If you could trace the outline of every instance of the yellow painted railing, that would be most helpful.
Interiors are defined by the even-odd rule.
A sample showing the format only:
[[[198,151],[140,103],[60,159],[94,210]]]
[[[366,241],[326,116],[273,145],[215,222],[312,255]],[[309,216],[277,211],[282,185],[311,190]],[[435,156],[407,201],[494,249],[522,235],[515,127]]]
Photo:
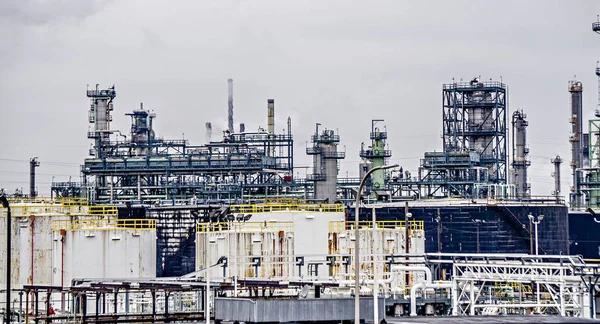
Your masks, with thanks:
[[[43,215],[49,216],[53,215],[76,216],[83,216],[87,215],[92,216],[115,216],[118,214],[116,206],[80,206],[76,205],[66,206],[55,204],[33,204],[17,205],[18,204],[9,206],[11,207],[12,216],[17,217],[36,215],[42,216]],[[0,207],[0,217],[5,217],[8,209]]]
[[[95,205],[93,206],[89,206],[88,209],[88,213],[91,215],[97,215],[116,216],[117,214],[117,208],[116,206],[104,205]]]
[[[266,204],[255,204],[235,205],[231,205],[231,211],[235,213],[264,213],[276,211],[298,211],[321,212],[344,212],[345,208],[343,204],[311,204],[289,203],[268,203]]]
[[[52,222],[52,231],[58,231],[63,230],[70,231],[93,230],[125,230],[129,229],[140,230],[156,230],[156,219],[95,219],[93,220],[56,220]]]
[[[264,201],[265,204],[293,204],[298,205],[296,204],[300,204],[303,202],[300,199],[296,198],[265,198]]]
[[[354,221],[330,221],[329,224],[329,232],[338,232],[350,230],[354,229]],[[400,220],[396,221],[376,221],[376,227],[379,229],[397,229],[404,228],[406,223],[404,220]],[[408,221],[408,228],[411,230],[417,230],[424,231],[424,221]],[[370,221],[359,221],[359,228],[372,228],[373,223]]]
[[[33,198],[18,198],[12,197],[8,199],[10,204],[27,204],[25,205],[34,204],[44,204],[66,206],[84,206],[88,205],[87,198],[66,197],[62,198],[39,197]]]
[[[207,223],[197,223],[196,231],[201,233],[205,232],[234,231],[236,230],[241,233],[244,232],[257,232],[264,231],[273,232],[282,231],[289,232],[293,232],[294,227],[293,222],[287,221],[281,222],[249,222],[237,223],[239,222],[213,224]]]

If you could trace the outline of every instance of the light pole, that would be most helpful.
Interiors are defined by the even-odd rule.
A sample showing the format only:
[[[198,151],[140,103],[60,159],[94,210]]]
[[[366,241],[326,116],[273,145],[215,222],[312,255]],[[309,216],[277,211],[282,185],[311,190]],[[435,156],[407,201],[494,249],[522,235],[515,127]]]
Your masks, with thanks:
[[[355,211],[355,324],[360,324],[360,308],[359,281],[360,263],[359,259],[360,255],[359,250],[360,246],[359,241],[359,210],[360,200],[363,188],[367,178],[374,172],[380,170],[388,169],[400,166],[396,164],[397,165],[385,166],[381,166],[375,167],[370,170],[365,174],[360,183],[358,190],[356,194]]]
[[[10,319],[11,309],[10,305],[11,287],[11,209],[8,200],[5,195],[0,195],[0,202],[4,208],[7,208],[7,216],[6,220],[7,236],[6,255],[7,259],[6,264],[6,323],[10,323]]]
[[[210,324],[210,266],[209,268],[210,259],[209,255],[210,249],[209,245],[210,243],[210,224],[211,226],[210,220],[206,223],[206,227],[205,250],[205,267],[207,268],[206,275],[206,291],[205,310],[204,314],[205,316],[206,324]]]
[[[534,224],[535,238],[535,255],[539,255],[538,246],[538,224],[543,220],[544,216],[545,215],[541,215],[537,216],[537,221],[536,221],[534,216],[530,213],[529,213],[528,217],[530,221]]]
[[[477,253],[480,253],[480,230],[479,232],[481,223],[485,223],[485,220],[477,219],[472,219],[472,222],[475,223],[475,224],[477,228],[477,237],[476,235],[477,241],[477,248],[476,246]]]
[[[440,210],[438,207],[437,212],[437,216],[435,219],[435,220],[437,223],[437,247],[438,253],[441,253],[442,248],[441,243],[441,226],[442,228],[441,219]]]
[[[412,213],[409,212],[408,203],[409,202],[405,202],[405,244],[406,264],[408,267],[409,263],[409,232],[409,221],[408,219],[412,217]],[[406,271],[405,278],[405,286],[408,286],[409,284],[410,279],[410,275],[408,271]]]
[[[543,219],[544,215],[541,215],[537,216],[537,222],[531,212],[528,215],[529,220],[534,224],[535,236],[535,253],[536,257],[539,253],[538,248],[538,225]],[[538,306],[540,303],[540,299],[539,282],[536,282],[536,296]],[[539,311],[539,306],[538,307],[538,313]]]

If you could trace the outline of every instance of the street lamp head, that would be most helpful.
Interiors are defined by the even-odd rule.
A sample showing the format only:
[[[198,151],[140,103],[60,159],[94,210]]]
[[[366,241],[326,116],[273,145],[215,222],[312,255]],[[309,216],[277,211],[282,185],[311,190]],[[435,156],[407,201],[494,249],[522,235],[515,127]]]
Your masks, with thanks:
[[[406,217],[409,218],[413,217],[412,216],[412,213],[408,212],[407,214],[406,212]]]
[[[538,221],[542,221],[544,217],[544,215],[539,215],[538,217]]]
[[[1,195],[0,198],[0,202],[4,208],[9,208],[9,204],[8,200],[5,195]]]
[[[534,216],[530,213],[528,215],[529,220],[532,221],[534,220]]]
[[[398,164],[394,164],[394,165],[381,166],[381,169],[388,169],[400,167],[399,166]]]

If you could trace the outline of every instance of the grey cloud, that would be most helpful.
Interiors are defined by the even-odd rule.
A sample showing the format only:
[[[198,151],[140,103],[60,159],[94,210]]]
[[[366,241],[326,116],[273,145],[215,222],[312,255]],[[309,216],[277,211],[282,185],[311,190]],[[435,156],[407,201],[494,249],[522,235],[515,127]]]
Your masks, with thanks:
[[[112,1],[108,0],[104,1],[100,0],[50,0],[46,1],[42,0],[4,0],[0,2],[0,17],[24,25],[45,25],[64,20],[73,19],[78,20],[83,19],[100,11]]]

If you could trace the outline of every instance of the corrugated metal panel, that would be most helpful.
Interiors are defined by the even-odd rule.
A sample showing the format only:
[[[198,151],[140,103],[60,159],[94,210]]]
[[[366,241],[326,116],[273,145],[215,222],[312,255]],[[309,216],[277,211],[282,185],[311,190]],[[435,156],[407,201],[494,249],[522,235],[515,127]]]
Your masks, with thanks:
[[[334,298],[312,299],[258,299],[226,298],[215,298],[215,320],[250,322],[284,322],[307,321],[329,321],[354,320],[354,298]],[[372,320],[374,315],[373,298],[360,298],[360,314],[361,320]],[[379,318],[384,318],[384,299],[379,297],[378,304],[378,310]]]

